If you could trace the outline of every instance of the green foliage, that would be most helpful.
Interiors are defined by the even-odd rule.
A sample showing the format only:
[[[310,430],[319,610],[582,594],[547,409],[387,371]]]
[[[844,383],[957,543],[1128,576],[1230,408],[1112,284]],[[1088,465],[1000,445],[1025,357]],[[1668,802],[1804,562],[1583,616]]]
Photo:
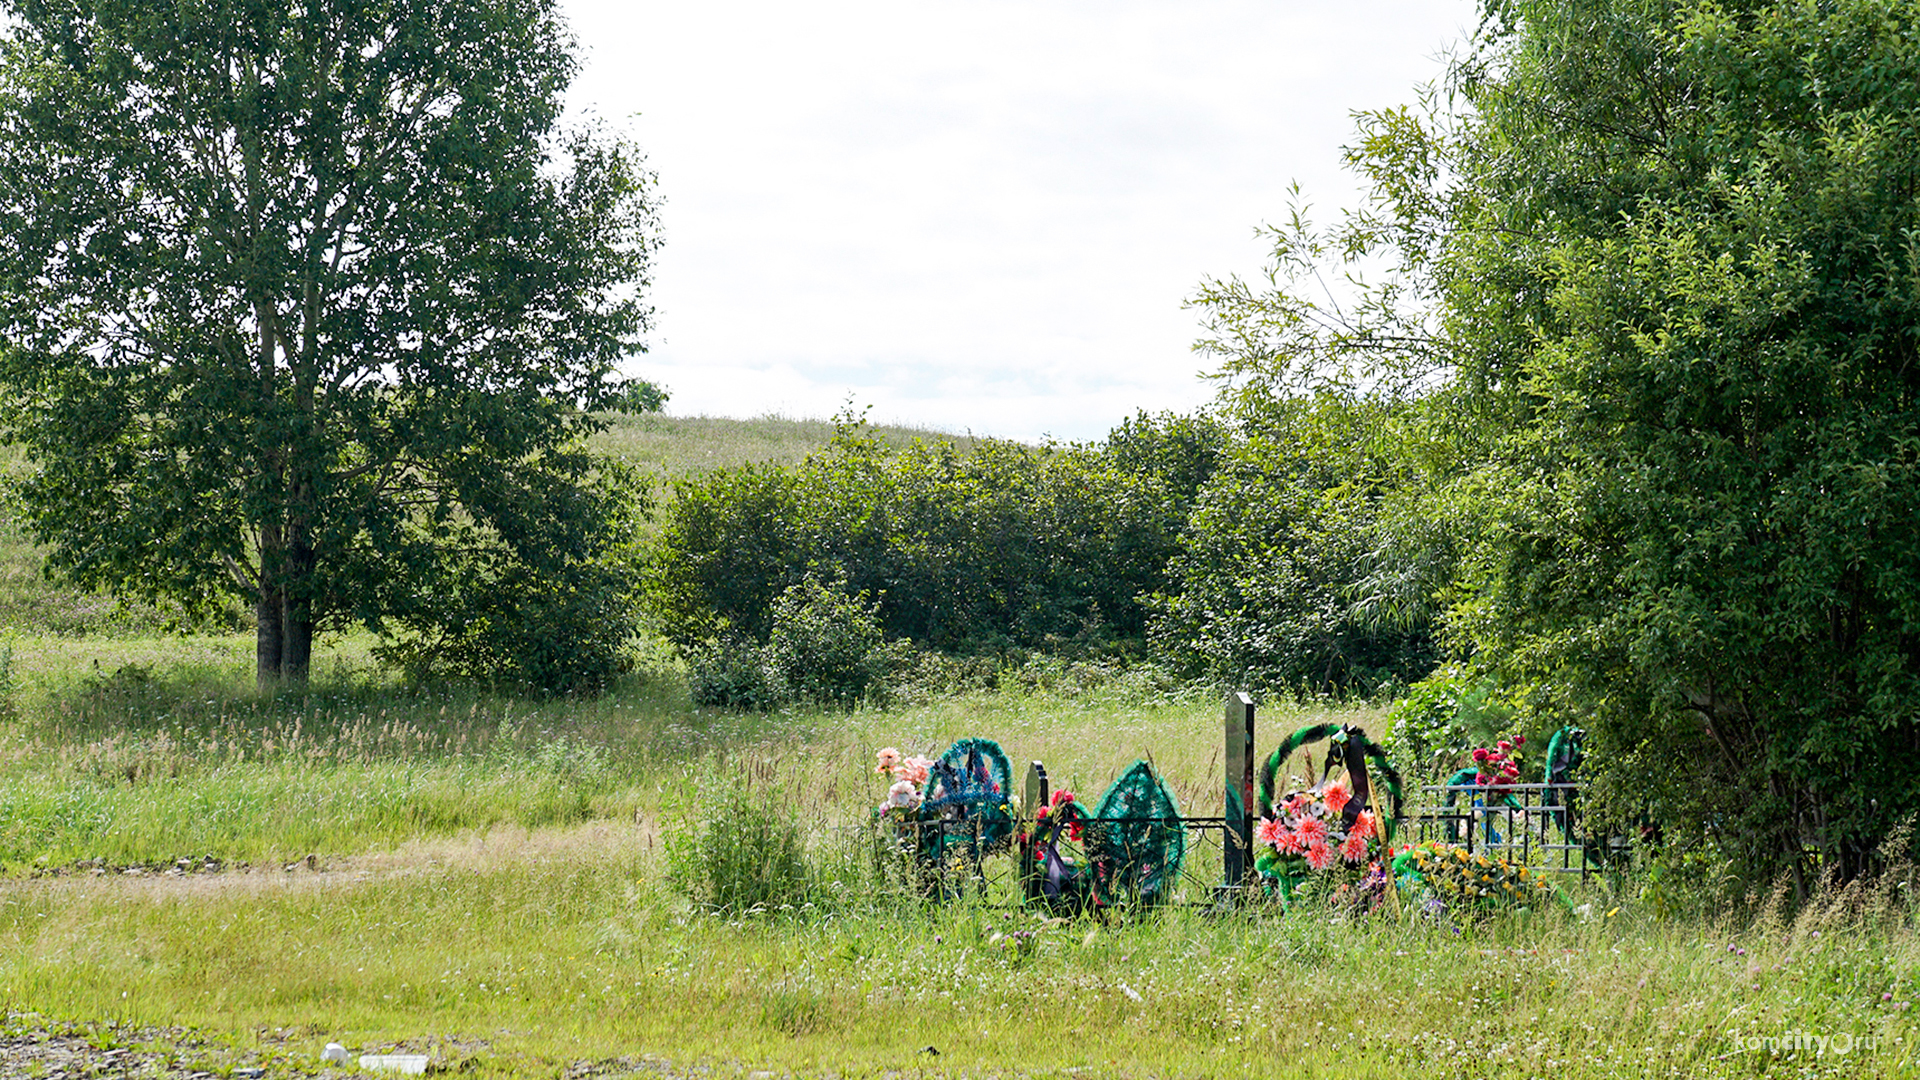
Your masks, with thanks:
[[[1512,733],[1516,711],[1493,676],[1483,674],[1476,678],[1456,666],[1447,665],[1409,687],[1407,695],[1395,704],[1387,715],[1389,730],[1383,744],[1412,781],[1439,784],[1459,768],[1472,763],[1466,757],[1477,747],[1491,747],[1500,736]]]
[[[496,512],[449,551],[419,540],[402,541],[415,554],[414,573],[381,581],[370,621],[390,634],[375,654],[418,677],[452,676],[497,682],[532,692],[574,694],[602,692],[630,666],[639,600],[639,561],[634,538],[644,504],[636,478],[614,462],[599,460],[594,483],[554,487],[545,506],[523,507],[503,500],[491,506]]]
[[[885,645],[875,608],[865,597],[849,596],[843,588],[808,579],[785,590],[773,603],[770,637],[765,649],[765,667],[788,699],[822,703],[852,704],[882,691],[891,667],[891,655]]]
[[[405,592],[394,578],[481,549],[529,558],[507,518],[555,513],[591,483],[594,467],[578,446],[619,384],[609,380],[648,319],[640,294],[651,252],[648,180],[631,148],[589,132],[556,128],[574,59],[556,8],[546,0],[450,0],[425,6],[152,5],[111,0],[79,8],[9,3],[0,59],[0,358],[6,434],[26,448],[25,521],[54,568],[82,587],[201,612],[235,602],[256,611],[260,681],[306,678],[314,632],[395,615],[375,602]],[[495,610],[530,595],[492,567],[466,573],[467,586],[503,581]]]
[[[1412,681],[1424,675],[1435,660],[1430,617],[1423,612],[1397,621],[1370,617],[1360,602],[1385,532],[1381,511],[1401,473],[1377,433],[1395,418],[1375,404],[1328,393],[1312,401],[1263,401],[1243,408],[1241,428],[1197,498],[1178,551],[1168,564],[1168,590],[1155,598],[1152,631],[1157,648],[1191,670],[1244,685],[1321,692],[1370,692],[1387,683]]]
[[[751,641],[731,637],[696,644],[684,649],[690,697],[696,705],[765,712],[787,703],[780,681],[768,670],[763,647]]]
[[[729,787],[723,792],[701,799],[696,810],[666,837],[667,876],[673,886],[695,904],[705,909],[738,915],[753,910],[805,904],[814,878],[807,858],[806,837],[798,807],[778,788]]]
[[[631,415],[655,414],[662,411],[670,395],[663,387],[646,380],[634,379],[617,384],[613,389],[606,407],[609,411]]]
[[[762,646],[735,638],[699,644],[688,650],[690,687],[698,704],[765,710],[796,702],[844,705],[887,697],[890,677],[903,658],[885,642],[874,605],[864,597],[849,596],[841,583],[824,584],[810,577],[784,590],[771,604],[769,640]]]
[[[882,444],[865,424],[844,416],[830,445],[798,466],[753,465],[720,470],[682,482],[668,507],[650,567],[648,598],[668,637],[687,649],[732,636],[758,643],[770,640],[775,598],[810,578],[844,581],[847,593],[872,597],[884,636],[960,653],[1035,647],[1115,648],[1142,641],[1146,618],[1136,598],[1163,585],[1163,570],[1196,489],[1211,468],[1208,423],[1142,416],[1128,423],[1125,454],[1111,455],[1094,448],[978,440],[965,449],[945,441],[896,448]]]
[[[1620,820],[1656,806],[1670,844],[1711,846],[1752,882],[1831,869],[1848,878],[1867,869],[1879,837],[1920,804],[1920,635],[1920,442],[1920,385],[1911,359],[1920,345],[1920,203],[1920,15],[1885,2],[1672,4],[1617,0],[1489,0],[1481,32],[1424,108],[1365,114],[1351,160],[1373,185],[1371,201],[1329,234],[1298,218],[1274,235],[1274,292],[1216,281],[1201,292],[1225,375],[1268,387],[1361,387],[1378,396],[1425,396],[1436,477],[1418,515],[1453,536],[1461,554],[1451,575],[1413,575],[1451,603],[1447,630],[1459,653],[1528,692],[1535,722],[1585,725]],[[1326,300],[1312,277],[1329,258],[1387,266],[1348,300]]]

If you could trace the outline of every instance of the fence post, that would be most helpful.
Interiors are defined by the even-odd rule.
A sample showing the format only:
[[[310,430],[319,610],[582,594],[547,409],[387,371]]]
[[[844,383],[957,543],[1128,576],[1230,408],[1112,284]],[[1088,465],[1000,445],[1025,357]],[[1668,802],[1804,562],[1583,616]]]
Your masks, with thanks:
[[[1243,886],[1253,869],[1253,843],[1255,703],[1248,693],[1238,691],[1228,694],[1226,703],[1224,755],[1225,769],[1225,795],[1224,887],[1233,888]]]
[[[1032,761],[1025,779],[1024,799],[1021,812],[1019,855],[1019,873],[1022,897],[1029,901],[1039,899],[1042,891],[1037,862],[1039,855],[1034,842],[1035,820],[1039,811],[1045,807],[1050,796],[1050,784],[1044,765],[1038,761]]]

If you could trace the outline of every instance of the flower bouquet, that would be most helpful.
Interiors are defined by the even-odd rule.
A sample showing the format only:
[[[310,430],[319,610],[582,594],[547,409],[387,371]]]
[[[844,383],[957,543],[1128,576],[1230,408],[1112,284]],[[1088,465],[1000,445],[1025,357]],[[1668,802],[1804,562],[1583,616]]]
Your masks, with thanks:
[[[1386,836],[1374,811],[1366,808],[1349,818],[1345,811],[1354,794],[1345,776],[1327,780],[1312,789],[1296,791],[1274,806],[1274,815],[1261,818],[1254,831],[1258,849],[1254,868],[1277,886],[1282,903],[1290,903],[1301,886],[1315,879],[1324,883],[1326,892],[1370,904],[1385,889],[1381,861],[1387,850]]]
[[[1494,858],[1437,841],[1428,841],[1405,848],[1392,859],[1393,874],[1404,890],[1425,896],[1429,908],[1440,911],[1485,909],[1502,906],[1523,906],[1552,899],[1569,904],[1552,882],[1526,865]]]

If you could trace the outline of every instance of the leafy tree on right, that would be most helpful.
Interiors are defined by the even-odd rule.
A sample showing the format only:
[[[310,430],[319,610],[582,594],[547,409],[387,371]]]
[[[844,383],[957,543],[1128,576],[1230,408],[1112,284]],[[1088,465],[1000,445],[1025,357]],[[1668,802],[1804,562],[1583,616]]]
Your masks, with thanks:
[[[1431,481],[1405,511],[1408,526],[1443,518],[1463,543],[1447,577],[1427,583],[1446,597],[1451,648],[1534,689],[1533,703],[1593,729],[1614,805],[1661,818],[1671,844],[1730,858],[1750,881],[1870,872],[1881,841],[1920,806],[1920,23],[1920,10],[1883,1],[1674,3],[1655,0],[1487,0],[1481,29],[1426,108],[1366,115],[1351,160],[1374,182],[1374,200],[1330,234],[1277,230],[1273,290],[1212,281],[1200,296],[1229,376],[1281,386],[1333,381],[1428,399],[1434,427]],[[1309,262],[1352,253],[1390,255],[1389,271],[1340,309],[1307,288]]]

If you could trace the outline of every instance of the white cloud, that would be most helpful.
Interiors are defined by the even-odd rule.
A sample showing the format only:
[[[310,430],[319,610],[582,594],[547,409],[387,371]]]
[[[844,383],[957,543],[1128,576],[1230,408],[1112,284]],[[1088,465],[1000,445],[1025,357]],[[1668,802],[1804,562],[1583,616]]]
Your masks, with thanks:
[[[1468,0],[1138,3],[836,0],[807,6],[730,0],[700,3],[571,1],[566,7],[587,53],[573,101],[627,124],[660,175],[665,233],[653,297],[660,314],[652,351],[632,368],[671,387],[675,413],[827,415],[850,395],[880,418],[1018,437],[1094,438],[1137,408],[1188,408],[1212,396],[1188,347],[1198,333],[1196,316],[1179,306],[1204,276],[1257,272],[1262,254],[1251,229],[1284,213],[1286,184],[1297,177],[1321,207],[1351,201],[1354,181],[1339,169],[1338,146],[1351,135],[1350,110],[1411,101],[1413,84],[1438,75],[1437,51],[1460,35],[1473,10]]]

